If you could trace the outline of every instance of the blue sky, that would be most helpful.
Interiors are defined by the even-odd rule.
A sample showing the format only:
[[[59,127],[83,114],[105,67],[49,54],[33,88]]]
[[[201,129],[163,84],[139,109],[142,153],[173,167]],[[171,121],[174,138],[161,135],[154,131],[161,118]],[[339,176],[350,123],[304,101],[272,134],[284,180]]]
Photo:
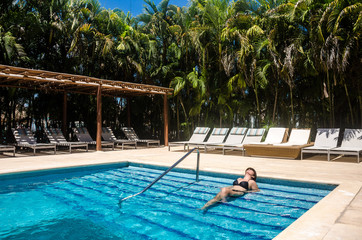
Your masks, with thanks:
[[[143,9],[143,5],[147,4],[142,0],[98,0],[101,4],[101,6],[107,9],[113,9],[118,8],[122,10],[127,13],[129,11],[131,12],[132,16],[136,16],[142,13]],[[170,0],[169,4],[171,4],[176,5],[181,7],[183,6],[187,6],[188,2],[188,0]],[[162,1],[160,0],[153,0],[153,1],[156,5],[156,6]]]

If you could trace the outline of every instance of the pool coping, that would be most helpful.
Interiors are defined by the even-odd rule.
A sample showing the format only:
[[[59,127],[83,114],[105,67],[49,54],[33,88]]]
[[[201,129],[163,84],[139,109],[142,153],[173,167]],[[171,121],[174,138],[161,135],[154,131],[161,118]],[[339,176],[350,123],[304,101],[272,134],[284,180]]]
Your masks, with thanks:
[[[307,181],[325,184],[339,184],[335,189],[278,235],[275,239],[355,239],[359,239],[355,236],[361,236],[362,230],[358,229],[354,224],[345,224],[340,220],[344,213],[351,208],[351,204],[357,196],[361,196],[362,183],[360,175],[347,178],[336,177],[330,174],[321,178],[315,177],[313,178],[299,174],[285,176],[271,172],[265,172],[258,175],[262,177],[288,180],[303,181]],[[166,158],[162,160],[164,150],[155,150],[132,150],[113,152],[99,152],[75,154],[69,155],[73,158],[67,162],[53,162],[53,158],[59,158],[63,159],[62,156],[41,156],[39,160],[41,167],[31,164],[37,160],[32,157],[27,157],[19,159],[19,163],[2,168],[1,158],[0,161],[0,175],[13,173],[28,172],[34,170],[48,170],[58,168],[64,168],[94,166],[108,164],[117,164],[129,162],[131,163],[157,165],[163,167],[168,167],[174,163]],[[238,162],[238,167],[233,166],[228,160],[235,161],[235,159],[240,159],[240,156],[233,157],[215,156],[207,154],[201,154],[209,159],[208,164],[200,167],[200,171],[233,174],[240,175],[240,170],[249,165],[268,168],[272,169],[279,168],[284,165],[284,162],[277,159],[245,158],[241,157],[243,161]],[[333,168],[341,168],[342,171],[347,165],[348,171],[357,169],[359,174],[362,165],[350,163],[346,164],[336,163],[322,163],[322,166],[326,166],[331,167],[327,164],[332,164]],[[193,170],[195,169],[194,159],[188,163],[183,164],[177,168]],[[164,153],[172,155],[172,159],[177,159],[173,156],[181,156],[185,152],[173,153],[172,154],[166,151]],[[321,163],[309,162],[305,166],[320,167]],[[98,160],[94,160],[95,156],[104,156],[108,159]],[[361,216],[360,204],[357,204],[359,208],[357,214]],[[80,157],[83,161],[75,161]],[[294,162],[288,162],[293,166]],[[265,166],[272,163],[272,166]],[[122,156],[121,161],[118,156]],[[157,160],[153,159],[156,155]],[[338,235],[344,237],[338,238]],[[282,165],[275,165],[281,163]]]

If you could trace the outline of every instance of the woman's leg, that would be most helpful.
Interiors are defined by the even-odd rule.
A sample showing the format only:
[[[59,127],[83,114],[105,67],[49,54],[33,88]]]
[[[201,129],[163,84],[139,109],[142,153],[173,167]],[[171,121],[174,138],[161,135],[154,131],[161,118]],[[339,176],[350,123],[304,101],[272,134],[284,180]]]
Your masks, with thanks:
[[[212,199],[205,204],[201,209],[203,209],[203,210],[208,208],[216,203],[221,201],[222,202],[226,202],[227,197],[232,196],[234,196],[234,194],[232,190],[232,187],[223,187],[220,192]]]

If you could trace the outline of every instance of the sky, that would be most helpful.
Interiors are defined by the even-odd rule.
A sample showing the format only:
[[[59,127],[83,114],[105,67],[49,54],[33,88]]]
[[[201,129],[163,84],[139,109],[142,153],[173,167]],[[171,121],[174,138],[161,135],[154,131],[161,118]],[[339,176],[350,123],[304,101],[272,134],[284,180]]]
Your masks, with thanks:
[[[99,0],[101,6],[107,9],[112,9],[118,8],[122,10],[126,13],[129,11],[131,12],[132,16],[136,16],[142,13],[143,13],[143,7],[146,3],[142,0]],[[188,2],[188,0],[170,0],[169,4],[172,5],[176,5],[181,7],[186,6],[187,6]],[[161,0],[153,0],[157,7]]]

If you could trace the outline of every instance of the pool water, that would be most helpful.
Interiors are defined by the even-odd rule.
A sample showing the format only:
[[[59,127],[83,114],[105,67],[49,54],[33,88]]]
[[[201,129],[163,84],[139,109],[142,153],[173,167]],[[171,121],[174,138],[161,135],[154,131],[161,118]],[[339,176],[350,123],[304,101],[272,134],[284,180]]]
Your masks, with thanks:
[[[219,192],[219,188],[230,185],[236,176],[220,177],[200,175],[200,181],[195,183],[195,174],[172,171],[144,193],[125,201],[119,206],[119,199],[139,192],[163,172],[163,170],[133,166],[121,168],[109,168],[98,170],[82,170],[67,172],[43,174],[39,176],[32,175],[19,178],[7,178],[0,181],[0,239],[119,239],[272,239],[330,192],[336,186],[320,185],[313,189],[312,184],[279,182],[262,178],[258,184],[261,191],[256,193],[249,193],[225,203],[221,203],[205,212],[198,210]]]

